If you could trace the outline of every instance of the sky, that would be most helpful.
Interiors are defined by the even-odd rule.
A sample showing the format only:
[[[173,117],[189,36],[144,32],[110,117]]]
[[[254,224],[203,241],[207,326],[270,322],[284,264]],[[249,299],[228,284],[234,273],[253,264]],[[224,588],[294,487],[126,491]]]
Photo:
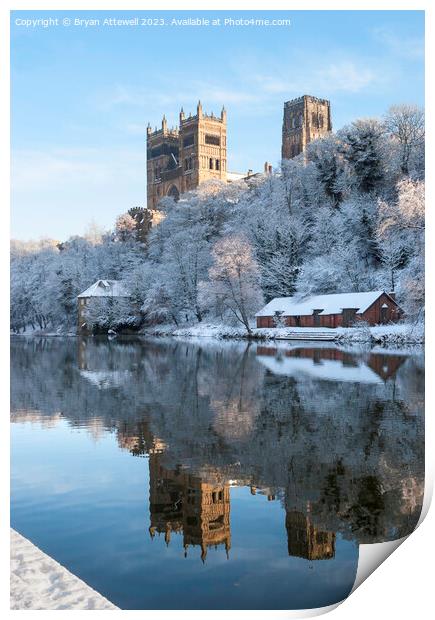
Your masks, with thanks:
[[[218,114],[224,104],[228,115],[228,171],[262,171],[265,160],[277,167],[280,157],[283,102],[304,94],[330,99],[334,131],[360,117],[381,117],[391,105],[401,103],[424,104],[424,13],[420,11],[97,11],[14,11],[11,15],[11,59],[12,237],[18,239],[54,238],[60,240],[85,232],[92,222],[105,229],[113,227],[116,217],[133,206],[146,206],[146,125],[159,126],[164,113],[170,126],[177,124],[180,108],[193,113],[200,98],[205,112]],[[291,20],[288,26],[223,26],[224,18],[275,19]],[[163,18],[167,26],[104,26],[104,19],[132,19]],[[190,18],[221,19],[221,26],[193,26],[171,25],[171,19]],[[51,19],[58,19],[58,25],[24,24],[25,20]],[[76,25],[75,20],[100,19],[100,25]]]

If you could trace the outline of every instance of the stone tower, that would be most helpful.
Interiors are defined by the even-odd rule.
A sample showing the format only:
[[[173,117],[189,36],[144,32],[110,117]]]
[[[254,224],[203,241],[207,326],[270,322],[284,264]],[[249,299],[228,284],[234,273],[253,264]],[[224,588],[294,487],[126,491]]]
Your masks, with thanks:
[[[231,544],[230,515],[230,489],[228,483],[210,483],[203,480],[199,477],[190,475],[187,482],[185,496],[185,508],[183,526],[183,545],[186,553],[189,546],[201,546],[201,558],[204,562],[209,547],[216,547],[223,544],[228,555]]]
[[[182,533],[184,550],[186,555],[189,547],[196,546],[201,547],[201,560],[205,560],[209,547],[216,547],[222,545],[228,554],[231,547],[230,512],[230,484],[216,480],[205,481],[200,477],[189,473],[181,468],[169,469],[162,465],[161,461],[162,453],[150,452],[149,462],[150,480],[150,526],[149,530],[151,537],[163,533],[166,544],[170,544],[172,533]]]
[[[195,188],[205,181],[212,179],[227,181],[227,146],[226,141],[227,119],[226,108],[222,108],[220,116],[208,115],[203,112],[201,102],[198,102],[196,115],[186,116],[182,108],[179,117],[179,128],[168,129],[166,118],[163,117],[161,129],[152,130],[149,124],[147,130],[147,208],[154,210],[160,199],[166,196],[172,196],[177,200],[181,194]]]
[[[318,529],[313,525],[309,516],[297,511],[290,511],[286,509],[286,519],[285,523],[288,537],[288,551],[289,555],[303,558],[309,560],[323,560],[335,557],[335,533],[328,531],[323,531]]]
[[[284,103],[284,109],[282,133],[282,159],[290,159],[304,152],[308,143],[316,139],[323,137],[332,130],[330,103],[328,100],[315,98],[317,97],[305,95]]]

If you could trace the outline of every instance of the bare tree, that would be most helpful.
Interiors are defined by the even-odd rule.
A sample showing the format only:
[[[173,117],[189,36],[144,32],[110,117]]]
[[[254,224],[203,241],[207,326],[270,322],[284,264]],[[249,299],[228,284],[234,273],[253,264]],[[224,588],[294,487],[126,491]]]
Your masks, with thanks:
[[[385,126],[388,132],[396,139],[400,146],[400,164],[401,170],[404,175],[408,175],[410,160],[413,152],[424,145],[425,135],[425,117],[423,108],[413,105],[395,105],[390,108],[385,119]]]
[[[393,235],[378,233],[377,238],[380,260],[386,270],[386,275],[388,278],[388,286],[391,291],[395,291],[396,285],[396,276],[397,272],[404,261],[404,248],[398,241],[397,237]]]
[[[384,201],[379,201],[378,215],[379,215],[379,229],[382,235],[388,232],[414,231],[417,236],[421,237],[425,229],[425,183],[420,181],[414,181],[406,179],[399,182],[397,186],[398,194],[397,202],[393,203]]]
[[[260,306],[262,302],[262,297],[259,286],[259,272],[257,264],[253,256],[252,248],[247,239],[240,235],[231,235],[216,242],[212,252],[214,265],[209,269],[209,276],[210,282],[207,287],[208,293],[218,299],[235,317],[238,321],[244,325],[248,334],[252,333],[249,320],[252,315]]]
[[[136,220],[128,213],[126,213],[121,215],[117,218],[115,226],[115,230],[116,238],[120,241],[124,242],[130,240],[134,240],[136,236]]]

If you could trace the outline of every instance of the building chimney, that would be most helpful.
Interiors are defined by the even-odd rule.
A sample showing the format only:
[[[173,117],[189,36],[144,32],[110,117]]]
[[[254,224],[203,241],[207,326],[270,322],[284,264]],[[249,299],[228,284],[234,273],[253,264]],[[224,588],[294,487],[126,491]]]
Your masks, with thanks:
[[[393,290],[392,292],[389,292],[388,294],[395,302],[396,300],[396,294]]]

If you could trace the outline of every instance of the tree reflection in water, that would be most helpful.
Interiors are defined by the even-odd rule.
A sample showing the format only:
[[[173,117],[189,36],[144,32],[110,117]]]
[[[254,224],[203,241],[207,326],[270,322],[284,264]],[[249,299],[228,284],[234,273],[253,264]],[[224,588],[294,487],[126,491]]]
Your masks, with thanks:
[[[280,502],[285,512],[282,526],[289,554],[309,561],[333,559],[337,535],[361,543],[381,542],[402,537],[414,530],[422,507],[424,477],[423,364],[421,355],[390,351],[357,352],[330,345],[247,345],[243,343],[152,341],[130,338],[114,340],[91,338],[78,340],[40,339],[15,339],[12,348],[12,420],[29,419],[35,416],[52,425],[60,414],[73,426],[86,426],[92,433],[115,432],[120,447],[138,457],[148,455],[150,478],[150,513],[148,522],[150,536],[161,534],[168,545],[173,534],[182,534],[185,555],[191,546],[200,546],[203,561],[210,547],[222,547],[230,556],[231,542],[230,517],[230,487],[248,486],[253,494],[265,494],[270,501]]]

